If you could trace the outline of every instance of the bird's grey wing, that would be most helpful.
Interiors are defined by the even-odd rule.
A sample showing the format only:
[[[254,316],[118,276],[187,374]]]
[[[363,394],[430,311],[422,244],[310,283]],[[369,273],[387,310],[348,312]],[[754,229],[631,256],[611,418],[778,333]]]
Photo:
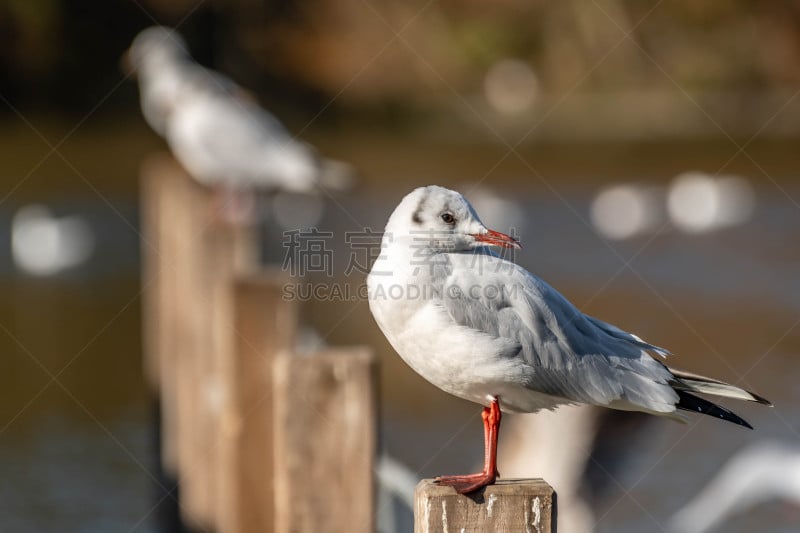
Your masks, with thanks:
[[[493,256],[479,256],[482,268],[452,268],[442,282],[442,304],[455,323],[492,336],[513,340],[517,346],[516,352],[503,355],[521,358],[531,369],[529,388],[571,401],[659,412],[672,412],[678,397],[668,384],[671,375],[664,365],[652,358],[646,351],[666,352],[620,329],[583,314],[552,287],[515,264]],[[462,263],[468,259],[454,255],[453,261]]]

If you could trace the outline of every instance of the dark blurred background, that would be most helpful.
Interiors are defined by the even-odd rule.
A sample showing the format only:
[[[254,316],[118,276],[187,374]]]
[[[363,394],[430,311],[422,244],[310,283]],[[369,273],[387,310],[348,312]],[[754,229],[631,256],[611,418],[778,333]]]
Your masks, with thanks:
[[[327,205],[320,227],[335,231],[381,229],[391,209],[413,186],[431,183],[460,187],[490,227],[516,226],[526,248],[517,260],[552,283],[585,311],[630,330],[677,353],[672,364],[753,388],[777,404],[773,410],[736,406],[758,431],[749,433],[708,418],[685,426],[657,420],[636,448],[597,515],[597,531],[655,531],[742,445],[765,437],[798,442],[800,315],[800,192],[797,150],[800,128],[800,3],[791,1],[502,1],[234,0],[5,0],[0,6],[0,288],[0,340],[5,366],[0,375],[0,531],[149,531],[158,529],[153,493],[152,415],[141,372],[138,187],[139,164],[149,154],[166,148],[141,119],[135,80],[121,73],[119,59],[137,31],[156,23],[178,28],[198,61],[223,72],[249,89],[298,136],[316,145],[322,154],[352,163],[363,176],[355,192]],[[382,355],[383,446],[422,477],[467,468],[478,458],[476,408],[433,389],[405,367],[374,326],[365,303],[316,302],[305,306],[305,319],[331,344],[369,343]],[[796,531],[796,517],[762,506],[726,531]],[[716,191],[720,176],[732,177],[735,191],[727,220],[719,214],[730,197]],[[280,261],[281,245],[273,239],[273,260]]]

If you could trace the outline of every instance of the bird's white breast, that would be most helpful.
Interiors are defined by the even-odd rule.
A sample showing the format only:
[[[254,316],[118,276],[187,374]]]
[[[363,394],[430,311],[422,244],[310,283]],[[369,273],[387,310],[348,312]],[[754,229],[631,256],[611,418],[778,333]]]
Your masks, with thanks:
[[[392,346],[409,366],[427,380],[448,393],[485,405],[489,396],[501,396],[501,402],[508,410],[530,412],[562,403],[551,397],[537,394],[523,386],[532,369],[519,358],[502,356],[515,348],[514,340],[497,337],[457,324],[443,307],[436,288],[427,276],[413,271],[403,262],[389,249],[383,259],[379,259],[368,279],[370,308],[377,323]]]

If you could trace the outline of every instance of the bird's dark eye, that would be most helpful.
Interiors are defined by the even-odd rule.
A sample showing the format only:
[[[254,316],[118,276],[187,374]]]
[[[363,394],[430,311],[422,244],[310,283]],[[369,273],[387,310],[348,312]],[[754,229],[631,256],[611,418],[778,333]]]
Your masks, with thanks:
[[[445,223],[450,224],[454,224],[455,222],[455,218],[451,213],[447,212],[446,212],[441,215],[441,218]]]

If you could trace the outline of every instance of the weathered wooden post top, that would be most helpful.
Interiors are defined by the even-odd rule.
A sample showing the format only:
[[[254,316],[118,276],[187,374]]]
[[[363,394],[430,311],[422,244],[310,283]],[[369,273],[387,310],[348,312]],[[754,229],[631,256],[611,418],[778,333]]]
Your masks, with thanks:
[[[460,496],[453,487],[437,485],[432,479],[424,479],[417,485],[415,493],[415,533],[485,533],[501,532],[556,533],[556,494],[552,487],[541,479],[512,479],[500,480],[472,494]]]

